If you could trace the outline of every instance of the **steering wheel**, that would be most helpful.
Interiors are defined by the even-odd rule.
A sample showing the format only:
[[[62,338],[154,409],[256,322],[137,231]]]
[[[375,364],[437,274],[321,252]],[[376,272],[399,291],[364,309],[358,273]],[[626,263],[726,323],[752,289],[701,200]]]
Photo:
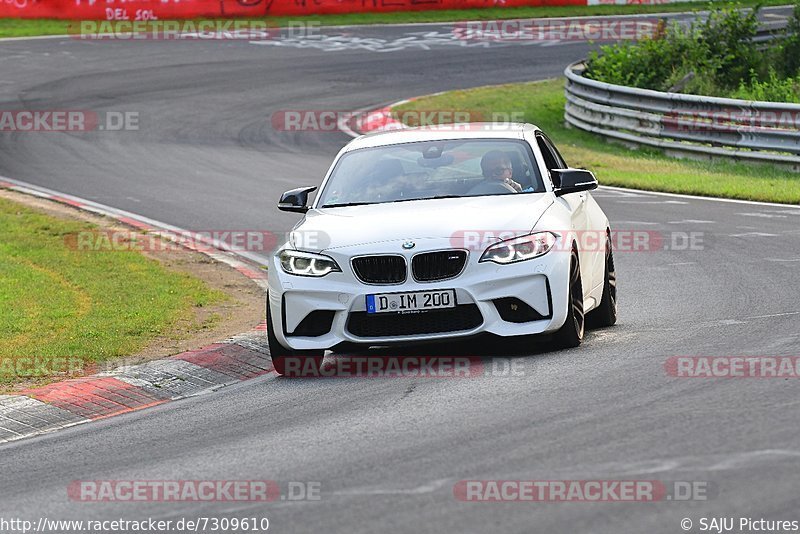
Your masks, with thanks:
[[[484,195],[499,194],[516,193],[517,191],[510,185],[504,182],[494,180],[492,181],[484,181],[470,189],[468,193],[470,195]]]

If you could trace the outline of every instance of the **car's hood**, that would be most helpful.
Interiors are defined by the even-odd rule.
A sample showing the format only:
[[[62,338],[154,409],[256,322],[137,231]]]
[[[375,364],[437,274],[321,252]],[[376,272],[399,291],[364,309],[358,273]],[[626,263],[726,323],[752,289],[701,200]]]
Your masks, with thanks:
[[[303,221],[295,228],[298,241],[294,246],[308,250],[323,250],[390,241],[431,238],[453,238],[465,232],[480,232],[485,236],[513,233],[518,236],[528,233],[553,202],[552,193],[531,193],[529,194],[505,195],[414,201],[310,210]]]

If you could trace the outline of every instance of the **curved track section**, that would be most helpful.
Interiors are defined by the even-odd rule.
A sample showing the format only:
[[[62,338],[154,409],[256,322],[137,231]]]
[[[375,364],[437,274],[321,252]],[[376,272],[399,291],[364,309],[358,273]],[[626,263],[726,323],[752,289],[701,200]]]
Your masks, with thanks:
[[[800,465],[796,379],[686,379],[669,377],[663,365],[670,356],[798,355],[800,325],[800,209],[684,198],[602,189],[596,195],[617,230],[646,230],[674,238],[701,231],[702,245],[617,254],[621,310],[618,327],[590,332],[582,349],[556,352],[543,345],[512,356],[499,346],[490,352],[513,359],[521,376],[490,375],[460,380],[414,379],[285,380],[269,375],[200,397],[0,447],[1,517],[80,519],[268,516],[275,532],[376,532],[390,527],[401,532],[676,532],[681,518],[737,516],[794,519]],[[273,208],[280,192],[300,184],[317,184],[334,154],[349,139],[343,134],[288,134],[272,130],[270,113],[290,109],[356,109],[440,90],[559,76],[566,64],[584,56],[589,48],[581,43],[471,47],[445,40],[446,26],[342,29],[330,44],[222,42],[80,42],[64,38],[0,43],[0,108],[127,110],[140,112],[139,132],[0,133],[0,173],[190,229],[289,229],[296,219]],[[465,479],[627,479],[709,481],[713,489],[707,501],[646,503],[462,503],[454,497],[453,485]],[[73,480],[163,479],[320,481],[321,501],[258,503],[83,503],[70,500],[66,489]]]

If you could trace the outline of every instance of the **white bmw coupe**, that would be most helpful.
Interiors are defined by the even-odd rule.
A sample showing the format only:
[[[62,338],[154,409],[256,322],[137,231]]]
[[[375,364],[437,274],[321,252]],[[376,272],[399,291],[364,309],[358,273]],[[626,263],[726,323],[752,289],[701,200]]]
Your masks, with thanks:
[[[601,327],[617,322],[616,279],[609,221],[590,193],[598,183],[590,171],[569,168],[549,138],[535,125],[468,124],[403,130],[366,135],[353,140],[339,152],[310,207],[307,196],[317,187],[304,187],[284,193],[278,206],[282,210],[306,214],[271,259],[267,303],[268,342],[276,372],[285,375],[287,362],[296,358],[319,369],[325,350],[348,346],[386,346],[462,338],[483,334],[510,337],[550,334],[561,348],[580,345],[587,320]]]

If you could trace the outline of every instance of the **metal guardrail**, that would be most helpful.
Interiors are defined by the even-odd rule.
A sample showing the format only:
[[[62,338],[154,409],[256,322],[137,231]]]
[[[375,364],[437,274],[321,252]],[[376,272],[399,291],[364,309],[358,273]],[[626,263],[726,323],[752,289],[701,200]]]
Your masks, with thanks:
[[[566,91],[565,121],[571,126],[625,143],[655,147],[683,156],[720,157],[784,164],[800,170],[800,104],[764,102],[653,91],[605,83],[583,77],[584,61],[569,64],[564,73],[567,78]]]

